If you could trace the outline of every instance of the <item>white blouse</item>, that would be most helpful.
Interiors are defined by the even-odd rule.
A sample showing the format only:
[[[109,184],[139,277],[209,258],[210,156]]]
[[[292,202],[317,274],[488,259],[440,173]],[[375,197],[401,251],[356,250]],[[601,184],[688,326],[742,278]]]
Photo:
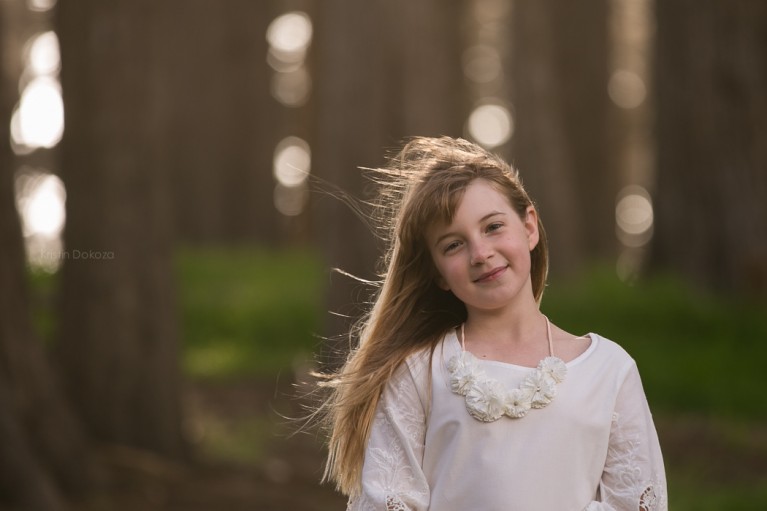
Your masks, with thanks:
[[[366,450],[362,476],[362,493],[348,502],[348,511],[467,511],[471,510],[492,511],[667,511],[665,474],[658,439],[634,360],[618,344],[592,333],[590,348],[567,364],[567,378],[557,386],[557,396],[544,408],[530,410],[525,417],[516,419],[505,416],[489,424],[475,419],[467,412],[464,396],[451,392],[447,361],[462,350],[456,334],[452,331],[439,343],[432,358],[430,379],[428,350],[412,356],[394,374],[380,400]],[[479,360],[481,370],[510,389],[518,386],[533,369],[502,362]]]

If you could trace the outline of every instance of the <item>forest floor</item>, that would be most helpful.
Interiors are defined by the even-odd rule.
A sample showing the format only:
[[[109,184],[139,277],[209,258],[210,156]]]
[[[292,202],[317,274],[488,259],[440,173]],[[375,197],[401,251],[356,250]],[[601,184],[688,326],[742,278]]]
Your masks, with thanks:
[[[297,422],[284,418],[300,416],[301,409],[291,384],[264,380],[245,380],[233,382],[197,382],[189,386],[187,397],[188,429],[193,440],[194,462],[181,464],[144,452],[120,448],[103,448],[99,454],[102,468],[101,491],[87,496],[74,511],[327,511],[345,509],[346,499],[334,491],[332,485],[320,485],[323,457],[321,441],[314,435],[304,433],[289,435],[297,428]]]
[[[285,417],[298,417],[302,411],[291,382],[252,379],[227,382],[196,382],[188,388],[187,409],[196,463],[178,464],[146,453],[122,449],[103,449],[101,455],[107,476],[101,492],[90,496],[76,511],[328,511],[345,509],[346,501],[328,485],[320,485],[323,455],[320,439],[310,434],[289,435],[298,425]],[[759,423],[739,427],[714,419],[655,414],[670,483],[669,489],[674,509],[726,509],[714,503],[721,497],[725,503],[734,490],[760,487],[767,479],[767,424]],[[736,509],[761,509],[752,496],[742,498],[751,503]],[[699,507],[706,498],[712,499],[709,507]]]

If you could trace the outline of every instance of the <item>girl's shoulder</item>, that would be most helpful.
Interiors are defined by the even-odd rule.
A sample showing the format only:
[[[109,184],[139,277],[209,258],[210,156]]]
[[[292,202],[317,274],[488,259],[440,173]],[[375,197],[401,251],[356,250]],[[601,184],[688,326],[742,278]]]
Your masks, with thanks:
[[[592,364],[603,366],[619,373],[624,373],[633,367],[637,366],[635,360],[621,344],[599,334],[593,332],[586,335],[591,338],[592,343],[588,350],[594,352],[587,358],[591,359]]]
[[[552,324],[552,337],[555,353],[567,363],[581,363],[588,359],[602,360],[607,359],[613,363],[622,361],[627,363],[633,360],[621,345],[597,333],[591,332],[584,335],[575,335]]]
[[[615,341],[600,334],[592,332],[586,335],[592,338],[592,342],[596,342],[599,349],[609,356],[631,359],[631,357],[624,347],[620,343]]]
[[[450,330],[442,336],[434,346],[426,346],[419,349],[412,353],[406,360],[406,364],[410,371],[415,374],[425,371],[429,372],[431,366],[434,362],[435,357],[439,354],[444,356],[445,353],[455,351],[455,347],[458,343],[456,334],[454,330]]]

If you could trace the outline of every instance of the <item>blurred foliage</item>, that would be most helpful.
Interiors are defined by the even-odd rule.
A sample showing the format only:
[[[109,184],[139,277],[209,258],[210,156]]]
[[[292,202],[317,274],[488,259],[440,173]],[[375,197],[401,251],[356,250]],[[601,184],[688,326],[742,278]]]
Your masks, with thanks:
[[[619,343],[637,361],[648,398],[655,410],[757,419],[767,419],[767,410],[764,406],[763,389],[767,387],[767,374],[762,365],[767,356],[767,318],[759,304],[728,300],[691,289],[680,280],[672,276],[658,276],[630,285],[622,283],[612,270],[602,268],[569,282],[550,287],[545,294],[542,309],[560,326],[574,333],[596,332]]]
[[[250,375],[270,375],[310,358],[320,342],[318,336],[323,272],[317,257],[309,252],[288,251],[272,252],[249,248],[233,249],[185,249],[179,254],[177,267],[184,342],[183,367],[189,376],[222,378]]]
[[[268,443],[273,441],[274,435],[274,427],[273,422],[263,417],[249,417],[241,420],[233,421],[223,420],[214,416],[207,416],[200,422],[204,424],[205,432],[204,441],[199,443],[201,456],[216,460],[223,460],[236,463],[257,465],[266,456]]]
[[[549,284],[541,307],[554,323],[574,333],[596,332],[619,343],[637,360],[647,395],[654,409],[677,413],[683,412],[748,419],[767,419],[762,390],[767,387],[767,373],[762,366],[767,354],[767,316],[763,314],[763,304],[729,300],[692,289],[674,276],[659,276],[629,285],[620,281],[611,268],[597,268],[575,279]],[[177,258],[178,280],[184,350],[183,365],[188,376],[223,378],[252,375],[269,376],[312,358],[320,344],[324,270],[318,257],[311,251],[273,251],[244,248],[182,249]],[[44,339],[50,339],[55,329],[56,275],[36,271],[30,275],[32,309],[37,330]]]
[[[544,296],[543,309],[556,324],[578,334],[593,331],[618,342],[637,360],[652,408],[675,413],[686,412],[751,419],[767,419],[762,393],[767,386],[767,374],[761,366],[767,354],[767,318],[759,312],[759,304],[735,302],[692,290],[673,276],[660,276],[630,285],[620,282],[612,269],[598,268],[579,278],[551,285]],[[317,347],[321,305],[323,271],[318,260],[310,253],[239,250],[184,251],[178,259],[185,344],[185,367],[191,376],[235,376],[239,374],[270,374],[309,356]]]
[[[764,511],[767,507],[767,484],[745,485],[737,483],[726,485],[702,485],[699,479],[687,475],[675,477],[672,471],[668,475],[669,481],[670,509],[678,511]]]
[[[193,378],[233,378],[245,376],[272,376],[284,369],[311,359],[319,346],[319,329],[323,271],[317,257],[309,251],[269,251],[251,247],[243,248],[188,248],[180,250],[176,258],[177,279],[182,337],[183,367],[187,375]],[[47,344],[55,339],[58,274],[39,270],[29,270],[28,277],[30,304],[35,330]]]

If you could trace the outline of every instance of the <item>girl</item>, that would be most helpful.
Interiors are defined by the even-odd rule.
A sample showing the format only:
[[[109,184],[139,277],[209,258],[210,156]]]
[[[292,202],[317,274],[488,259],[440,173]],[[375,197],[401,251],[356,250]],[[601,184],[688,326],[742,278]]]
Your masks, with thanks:
[[[541,221],[516,172],[505,162],[466,140],[443,138],[413,138],[387,168],[376,171],[382,189],[379,206],[390,245],[384,259],[385,273],[372,310],[353,334],[360,340],[342,368],[321,383],[332,391],[321,410],[330,435],[325,477],[350,497],[350,510],[483,510],[562,511],[633,510],[667,510],[665,475],[658,440],[634,361],[616,343],[592,333],[578,338],[551,324],[539,309],[548,270],[547,240]]]

